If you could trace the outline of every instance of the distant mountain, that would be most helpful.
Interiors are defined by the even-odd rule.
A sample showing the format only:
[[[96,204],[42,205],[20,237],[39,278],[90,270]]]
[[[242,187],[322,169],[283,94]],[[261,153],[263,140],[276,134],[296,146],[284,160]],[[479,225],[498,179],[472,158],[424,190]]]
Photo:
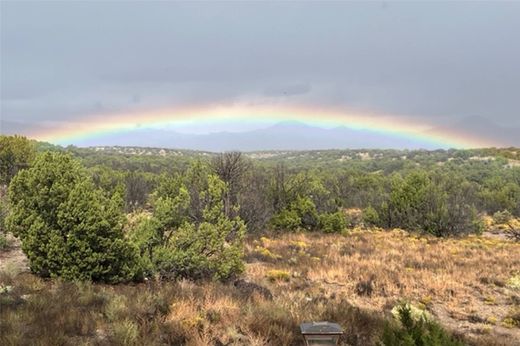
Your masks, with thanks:
[[[366,130],[356,130],[344,127],[339,127],[328,129],[312,126],[296,121],[282,122],[266,128],[241,132],[218,132],[206,134],[189,134],[176,132],[172,130],[154,129],[139,129],[126,132],[96,136],[74,141],[72,144],[80,146],[128,146],[155,147],[175,149],[186,149],[217,152],[234,150],[249,151],[276,150],[370,149],[439,149],[434,144],[418,139],[414,140],[381,132]],[[424,137],[441,134],[449,134],[456,137],[462,132],[471,134],[475,137],[501,144],[500,146],[520,146],[520,128],[507,128],[499,125],[488,119],[480,117],[471,117],[453,123],[435,127],[424,132]],[[23,133],[25,124],[1,121],[0,133]],[[46,128],[42,128],[40,132],[46,132]]]
[[[186,134],[173,131],[154,129],[144,129],[123,133],[106,135],[75,142],[74,145],[85,146],[105,145],[110,146],[138,146],[172,148],[177,148],[217,152],[235,150],[247,151],[270,150],[295,150],[364,148],[368,149],[373,148],[413,148],[436,149],[431,144],[368,130],[356,130],[343,127],[328,129],[310,126],[300,122],[282,122],[266,128],[243,132],[220,132],[205,134]]]

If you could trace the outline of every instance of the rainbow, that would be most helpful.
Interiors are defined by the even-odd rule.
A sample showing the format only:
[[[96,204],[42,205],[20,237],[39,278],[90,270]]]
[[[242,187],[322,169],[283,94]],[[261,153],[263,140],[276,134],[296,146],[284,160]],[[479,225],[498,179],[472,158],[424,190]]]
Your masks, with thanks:
[[[170,126],[199,125],[211,126],[212,124],[239,123],[272,124],[284,121],[296,121],[319,127],[335,127],[342,126],[357,130],[366,130],[429,145],[430,147],[447,148],[472,148],[501,146],[500,143],[486,140],[454,129],[432,132],[429,125],[397,116],[363,112],[331,110],[306,108],[270,107],[255,105],[253,106],[243,106],[165,109],[150,111],[138,111],[115,114],[100,114],[87,117],[80,122],[70,125],[55,126],[51,129],[47,129],[29,134],[35,139],[63,145],[70,144],[86,139],[133,131],[144,128],[158,128]]]

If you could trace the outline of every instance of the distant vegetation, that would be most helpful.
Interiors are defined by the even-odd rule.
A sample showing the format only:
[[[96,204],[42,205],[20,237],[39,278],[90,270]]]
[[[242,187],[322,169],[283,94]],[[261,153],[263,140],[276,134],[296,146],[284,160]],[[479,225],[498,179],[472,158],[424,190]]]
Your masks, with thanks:
[[[182,279],[233,282],[244,272],[246,239],[268,234],[288,235],[302,232],[347,234],[354,228],[400,229],[436,237],[446,237],[479,234],[485,230],[486,221],[509,226],[506,230],[514,239],[520,232],[514,220],[520,217],[520,149],[439,150],[435,151],[379,150],[342,150],[291,152],[215,153],[147,148],[106,147],[92,148],[61,147],[27,140],[22,137],[0,136],[0,248],[7,247],[6,230],[18,237],[32,272],[42,277],[59,277],[63,279],[114,283],[155,279],[175,281]],[[400,326],[378,324],[378,330],[387,345],[415,345],[460,344],[436,324],[425,321],[403,322]],[[265,261],[279,261],[281,257],[266,247],[259,246],[253,251]],[[293,280],[289,272],[274,269],[265,276],[273,282]],[[118,320],[122,333],[140,333],[129,320]],[[96,293],[90,292],[93,303],[99,301],[97,309],[107,303]],[[292,323],[280,316],[280,329]],[[77,294],[77,289],[63,286],[63,290]],[[400,317],[408,320],[407,310],[403,307]],[[157,314],[163,314],[161,304],[157,303]],[[425,341],[423,335],[429,335],[433,340]],[[138,334],[127,336],[139,341]],[[324,317],[336,312],[322,312]]]
[[[30,260],[32,270],[41,275],[109,281],[123,281],[157,273],[164,277],[213,278],[228,279],[242,272],[241,247],[243,235],[270,229],[285,233],[301,230],[338,233],[359,222],[384,228],[399,228],[442,236],[482,232],[483,227],[479,214],[495,214],[495,218],[520,217],[520,167],[516,166],[518,153],[515,149],[445,150],[432,151],[360,150],[301,152],[229,153],[217,154],[189,151],[137,148],[63,148],[27,140],[22,137],[2,137],[0,181],[9,186],[9,217],[5,220],[7,204],[2,198],[2,223],[22,240],[23,248]],[[359,208],[363,211],[359,221],[344,212],[345,208]],[[124,222],[124,212],[133,212],[134,221],[128,224]]]

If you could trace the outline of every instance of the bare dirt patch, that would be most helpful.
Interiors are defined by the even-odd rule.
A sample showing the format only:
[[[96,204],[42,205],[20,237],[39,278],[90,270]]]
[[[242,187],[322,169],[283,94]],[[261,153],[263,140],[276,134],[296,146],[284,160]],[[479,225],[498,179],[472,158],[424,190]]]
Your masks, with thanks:
[[[7,238],[9,244],[8,248],[0,251],[0,272],[7,271],[14,274],[29,271],[28,260],[24,253],[22,251],[20,245],[20,241],[8,233]]]

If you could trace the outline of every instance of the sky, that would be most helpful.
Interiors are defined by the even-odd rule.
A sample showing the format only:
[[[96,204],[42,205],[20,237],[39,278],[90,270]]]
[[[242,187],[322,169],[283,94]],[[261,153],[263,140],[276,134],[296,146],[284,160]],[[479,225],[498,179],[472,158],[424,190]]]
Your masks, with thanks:
[[[491,121],[494,126],[488,126],[491,137],[500,137],[500,129],[520,128],[520,2],[364,2],[136,2],[114,1],[55,2],[1,1],[0,98],[1,132],[35,135],[62,128],[80,128],[94,122],[112,122],[112,116],[124,118],[124,114],[141,114],[131,119],[138,125],[170,127],[179,131],[203,133],[224,130],[239,131],[255,128],[255,121],[205,122],[201,120],[186,124],[155,122],[153,114],[159,110],[181,111],[188,109],[324,109],[348,113],[364,114],[373,121],[390,117],[401,123],[425,124],[425,128],[441,126],[457,126],[471,135],[479,136],[483,130],[465,122]]]

